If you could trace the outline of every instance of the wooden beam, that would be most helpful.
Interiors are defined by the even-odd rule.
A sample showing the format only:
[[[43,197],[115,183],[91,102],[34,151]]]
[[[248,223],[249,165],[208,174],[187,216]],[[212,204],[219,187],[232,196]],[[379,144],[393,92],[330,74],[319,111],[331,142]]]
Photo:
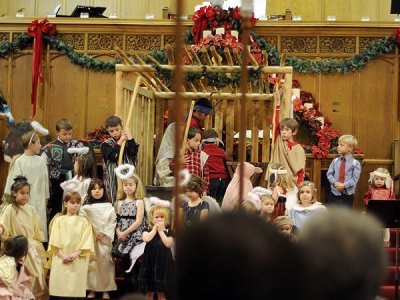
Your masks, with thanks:
[[[201,98],[216,99],[223,99],[232,100],[239,99],[243,95],[240,93],[235,94],[229,93],[225,93],[215,94],[211,95],[211,93],[197,92],[198,93],[192,92],[184,92],[183,97],[187,99],[197,99]],[[251,94],[246,94],[246,98],[249,100],[259,100],[272,101],[274,95],[270,94],[265,94],[253,93]],[[165,99],[175,99],[177,93],[173,92],[155,92],[154,94],[156,98]]]
[[[181,68],[186,72],[204,72],[202,71],[211,72],[221,73],[230,72],[241,72],[241,66],[192,66],[186,65]],[[116,70],[119,71],[128,72],[132,71],[137,72],[156,72],[155,68],[149,65],[128,65],[116,64]],[[262,68],[262,72],[276,74],[276,73],[287,74],[293,73],[293,68],[291,67],[268,66]],[[164,70],[174,71],[177,67],[174,65],[159,65]],[[249,70],[255,68],[248,66],[246,68]]]

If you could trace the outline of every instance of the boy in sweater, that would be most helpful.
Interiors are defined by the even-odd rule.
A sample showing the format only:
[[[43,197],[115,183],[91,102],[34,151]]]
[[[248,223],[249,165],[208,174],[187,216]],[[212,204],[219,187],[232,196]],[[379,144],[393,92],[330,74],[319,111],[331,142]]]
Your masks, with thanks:
[[[225,151],[218,145],[223,143],[219,140],[218,133],[213,129],[208,129],[204,134],[204,138],[202,142],[203,149],[202,149],[205,153],[209,155],[207,162],[209,169],[209,177],[210,179],[208,195],[216,199],[219,204],[221,205],[226,190],[229,182],[229,178],[226,163],[227,159]]]

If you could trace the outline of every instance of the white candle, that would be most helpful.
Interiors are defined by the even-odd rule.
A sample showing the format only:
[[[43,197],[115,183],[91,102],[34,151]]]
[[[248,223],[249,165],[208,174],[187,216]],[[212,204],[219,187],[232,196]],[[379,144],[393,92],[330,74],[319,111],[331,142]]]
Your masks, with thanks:
[[[212,37],[213,36],[211,31],[209,30],[204,30],[203,33],[203,39],[210,37]]]
[[[298,88],[294,88],[293,87],[292,92],[297,98],[300,98],[300,89]]]
[[[248,51],[251,52],[251,46],[249,45],[247,45]]]
[[[311,108],[313,108],[313,104],[311,103],[304,103],[304,105],[307,109],[308,110]]]
[[[220,34],[221,35],[225,34],[225,28],[216,28],[216,35]]]
[[[239,32],[236,30],[232,30],[231,33],[232,36],[236,37],[236,40],[238,40]]]
[[[317,117],[316,120],[320,122],[322,124],[321,127],[325,126],[324,125],[324,117]]]

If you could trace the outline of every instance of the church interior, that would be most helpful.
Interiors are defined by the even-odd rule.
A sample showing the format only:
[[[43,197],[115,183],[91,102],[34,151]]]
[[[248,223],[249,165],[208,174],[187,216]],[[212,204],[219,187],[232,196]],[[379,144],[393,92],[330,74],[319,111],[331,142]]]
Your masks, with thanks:
[[[354,195],[353,211],[364,216],[366,209],[365,194],[371,184],[372,173],[379,168],[388,169],[396,195],[400,194],[400,97],[399,88],[400,0],[301,0],[233,0],[204,2],[199,0],[158,0],[138,1],[116,0],[0,0],[0,95],[4,101],[0,110],[0,195],[3,196],[13,154],[22,154],[24,150],[11,148],[22,135],[10,124],[9,111],[15,121],[37,121],[50,132],[40,140],[43,146],[57,138],[56,121],[65,118],[73,124],[73,138],[89,144],[93,148],[98,178],[103,178],[103,158],[100,146],[108,136],[106,118],[115,115],[120,117],[139,145],[135,170],[140,177],[147,195],[173,198],[173,188],[161,189],[154,183],[157,157],[168,123],[182,123],[177,129],[178,145],[182,145],[186,126],[179,119],[190,118],[195,100],[206,98],[212,103],[212,111],[203,121],[203,130],[216,129],[227,157],[226,168],[233,181],[237,166],[247,162],[262,170],[251,177],[252,186],[266,186],[275,148],[275,131],[276,93],[280,94],[280,120],[293,117],[298,123],[298,130],[293,131],[294,140],[303,147],[305,158],[303,170],[305,179],[315,184],[315,197],[323,204],[328,204],[332,183],[327,175],[339,154],[338,149],[341,135],[350,135],[358,139],[351,153],[361,169]],[[384,249],[389,258],[386,277],[381,283],[378,293],[385,299],[396,299],[397,257],[396,230],[390,229],[390,247]],[[240,192],[244,189],[240,178]]]

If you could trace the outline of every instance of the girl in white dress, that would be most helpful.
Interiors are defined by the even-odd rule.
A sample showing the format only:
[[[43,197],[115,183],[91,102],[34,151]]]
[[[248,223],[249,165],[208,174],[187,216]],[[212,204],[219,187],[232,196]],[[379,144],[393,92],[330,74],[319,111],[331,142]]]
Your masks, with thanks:
[[[48,171],[46,163],[42,157],[38,155],[40,152],[42,147],[38,133],[35,131],[25,133],[22,137],[22,143],[25,150],[24,154],[21,155],[14,158],[10,165],[9,172],[7,178],[4,194],[10,195],[11,186],[14,182],[14,178],[18,176],[22,176],[26,177],[30,185],[30,190],[29,201],[28,203],[36,209],[39,215],[45,239],[47,242],[47,214],[46,203],[49,196],[49,186]]]
[[[90,291],[87,298],[95,298],[95,292],[103,292],[102,299],[111,299],[107,291],[112,291],[117,289],[115,278],[115,265],[111,255],[112,245],[114,238],[116,223],[116,214],[114,208],[107,198],[104,192],[104,184],[102,180],[98,179],[91,179],[85,200],[85,205],[80,210],[80,214],[87,217],[91,222],[96,233],[95,240],[95,252],[97,260],[91,262],[92,271],[88,273],[87,288]]]

